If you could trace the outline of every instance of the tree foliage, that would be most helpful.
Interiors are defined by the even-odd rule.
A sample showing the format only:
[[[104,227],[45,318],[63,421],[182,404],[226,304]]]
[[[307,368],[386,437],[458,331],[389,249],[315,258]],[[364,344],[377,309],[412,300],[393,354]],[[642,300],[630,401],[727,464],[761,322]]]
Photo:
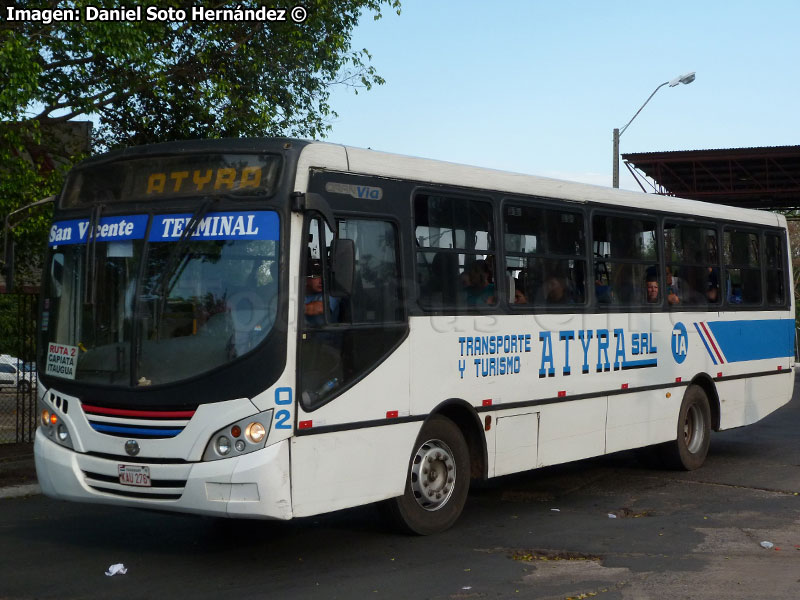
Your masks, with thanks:
[[[126,6],[142,6],[143,16],[148,6],[186,9],[187,19],[173,22],[146,21],[40,22],[25,20],[0,20],[0,167],[4,177],[0,189],[0,214],[54,192],[74,156],[60,148],[58,136],[48,135],[55,123],[90,118],[96,123],[94,138],[98,150],[178,139],[274,135],[323,138],[335,113],[328,102],[332,85],[340,84],[364,90],[384,82],[371,65],[368,50],[352,48],[351,35],[360,17],[367,12],[379,19],[383,8],[399,11],[399,0],[309,0],[303,3],[308,15],[304,22],[212,21],[191,19],[191,8],[199,3],[176,0],[148,0]],[[120,9],[118,0],[19,0],[14,6],[26,10],[67,9],[84,16],[89,5],[103,9]],[[249,0],[226,2],[213,0],[201,3],[204,9],[258,8],[263,5],[289,9],[290,5]],[[35,164],[40,154],[66,157],[52,165]],[[47,152],[31,155],[31,146],[38,146]]]

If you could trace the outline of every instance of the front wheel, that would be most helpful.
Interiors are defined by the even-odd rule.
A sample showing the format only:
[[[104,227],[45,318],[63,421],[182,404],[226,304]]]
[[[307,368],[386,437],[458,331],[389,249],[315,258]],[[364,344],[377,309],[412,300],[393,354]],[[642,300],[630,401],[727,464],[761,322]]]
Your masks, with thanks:
[[[385,507],[390,519],[401,529],[412,534],[429,535],[443,531],[452,526],[461,514],[468,493],[470,476],[469,453],[463,434],[453,422],[442,416],[434,415],[424,425],[415,444],[415,449],[411,457],[404,494],[386,502]]]
[[[702,466],[706,458],[710,445],[711,419],[708,398],[702,387],[693,384],[687,388],[680,408],[677,426],[677,437],[675,441],[666,443],[661,446],[662,459],[668,467],[680,470],[694,470]]]

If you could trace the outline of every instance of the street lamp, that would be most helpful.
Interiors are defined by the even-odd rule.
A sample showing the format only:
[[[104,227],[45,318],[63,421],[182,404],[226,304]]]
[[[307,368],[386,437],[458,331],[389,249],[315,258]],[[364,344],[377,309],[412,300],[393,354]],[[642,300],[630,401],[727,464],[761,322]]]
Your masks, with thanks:
[[[661,88],[666,85],[670,87],[674,87],[680,84],[689,84],[695,80],[695,72],[691,72],[665,82],[656,87],[653,92],[625,126],[620,129],[616,128],[613,131],[613,188],[619,188],[619,141],[620,137],[636,117],[657,92]]]

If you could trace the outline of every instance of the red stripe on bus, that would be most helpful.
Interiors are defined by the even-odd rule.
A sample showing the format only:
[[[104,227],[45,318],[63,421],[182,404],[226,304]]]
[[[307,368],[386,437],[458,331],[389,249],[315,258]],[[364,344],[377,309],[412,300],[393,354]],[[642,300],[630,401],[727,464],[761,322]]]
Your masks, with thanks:
[[[153,411],[120,409],[101,407],[83,404],[82,408],[85,413],[114,416],[122,416],[146,418],[192,418],[196,411]]]
[[[717,347],[706,326],[705,322],[700,322],[700,325],[705,333],[706,337],[711,345],[721,364],[725,363],[720,351]]]

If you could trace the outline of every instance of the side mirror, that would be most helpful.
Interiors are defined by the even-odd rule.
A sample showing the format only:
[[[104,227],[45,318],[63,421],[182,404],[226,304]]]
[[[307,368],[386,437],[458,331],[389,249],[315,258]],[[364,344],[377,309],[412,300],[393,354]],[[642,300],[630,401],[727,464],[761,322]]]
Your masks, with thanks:
[[[333,241],[331,251],[331,286],[330,295],[334,297],[343,297],[350,296],[353,290],[353,286],[355,265],[355,249],[353,240],[337,238]]]

